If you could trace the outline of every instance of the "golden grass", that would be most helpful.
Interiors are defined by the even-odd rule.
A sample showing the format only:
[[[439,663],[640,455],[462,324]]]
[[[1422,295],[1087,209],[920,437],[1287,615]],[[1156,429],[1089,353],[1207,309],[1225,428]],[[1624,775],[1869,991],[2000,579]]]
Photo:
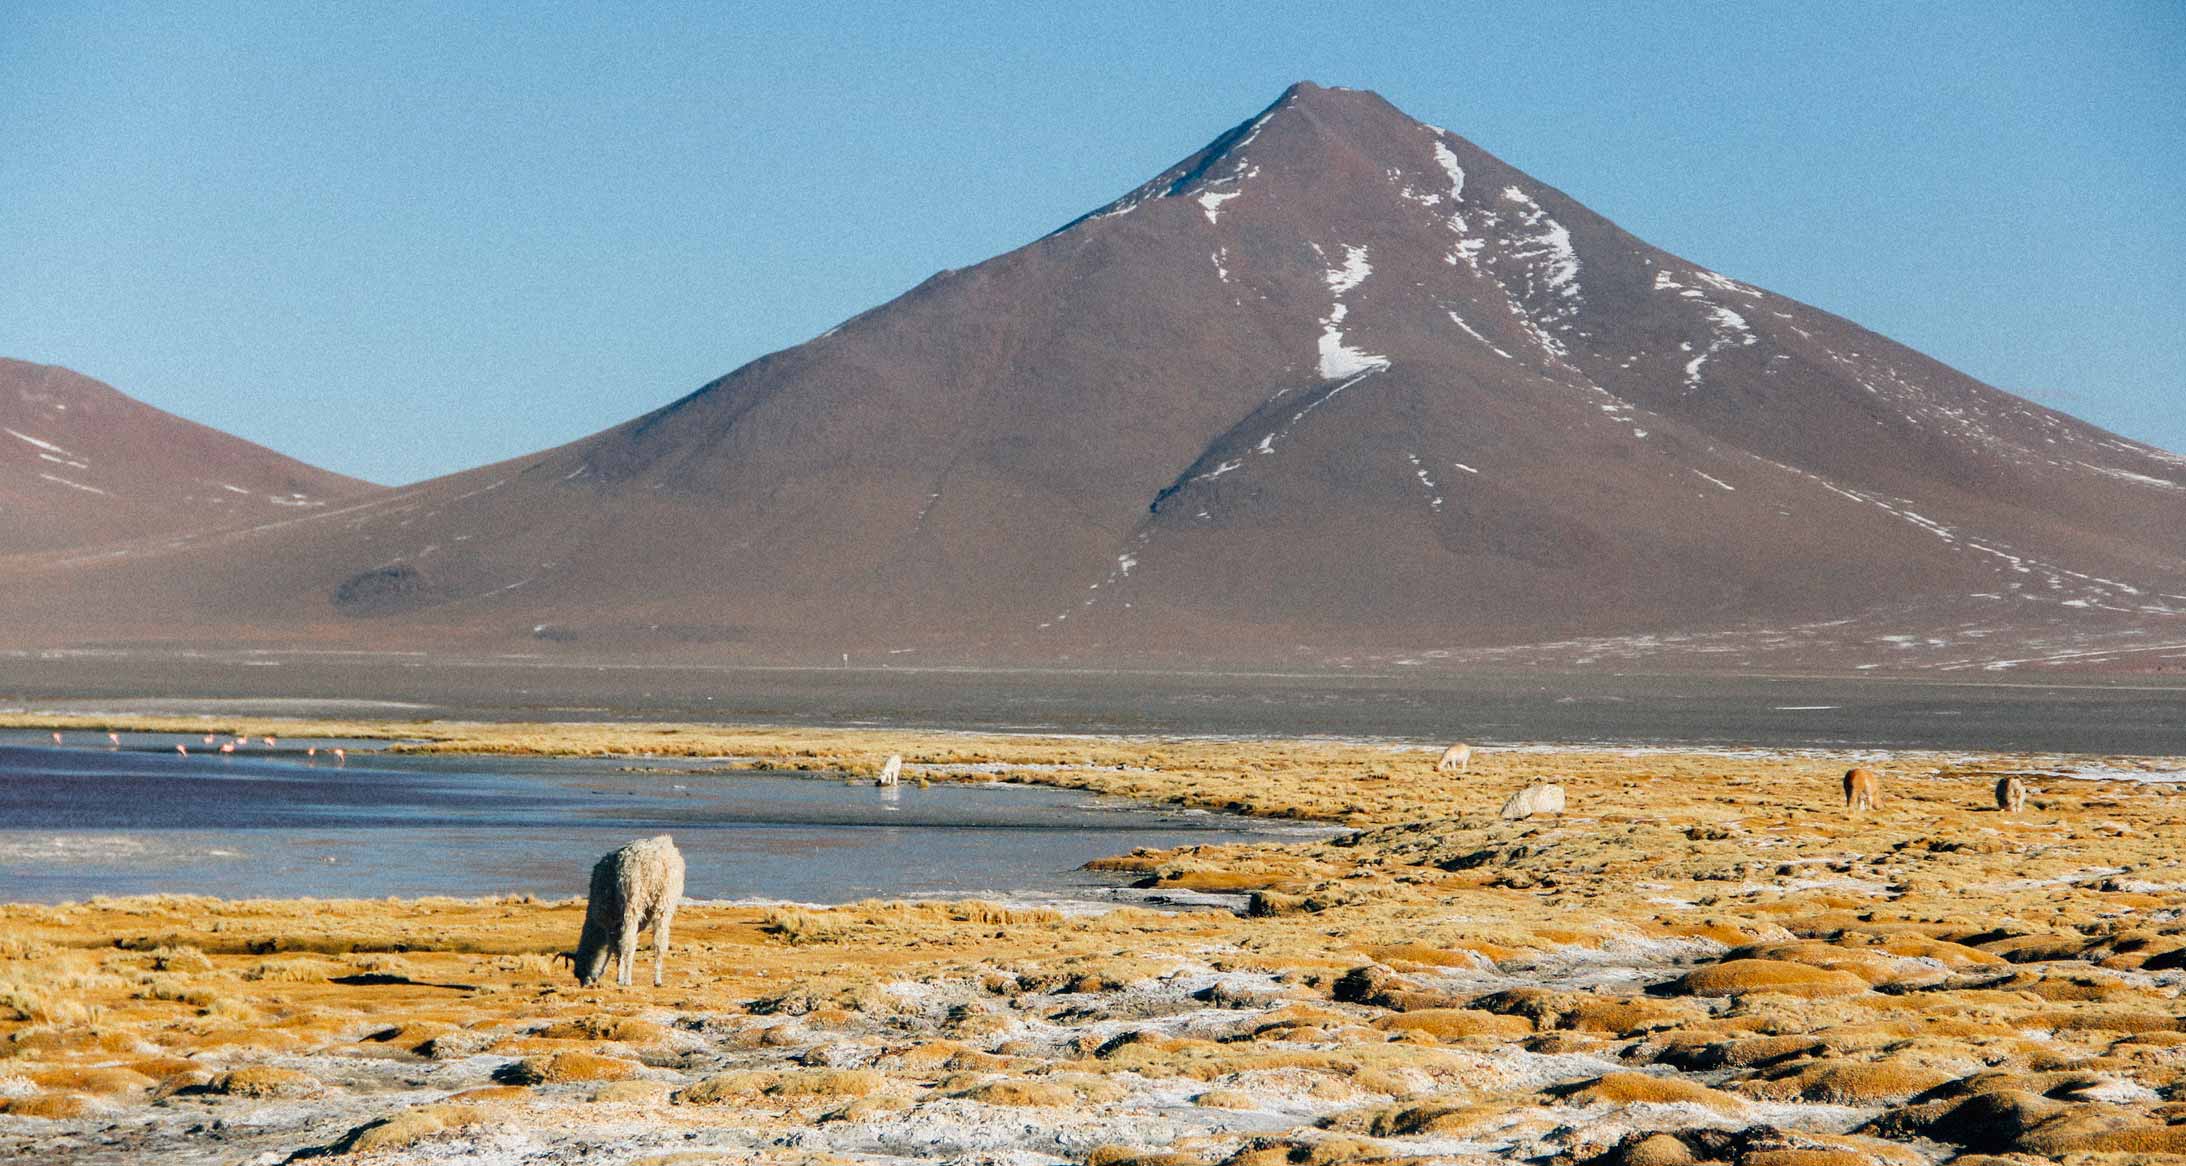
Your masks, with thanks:
[[[44,1093],[20,1097],[0,1099],[0,1111],[14,1117],[54,1120],[65,1120],[83,1117],[97,1112],[97,1106],[91,1099],[79,1094],[67,1093]]]
[[[336,1153],[375,1154],[405,1149],[447,1133],[468,1129],[482,1124],[488,1117],[479,1107],[464,1104],[440,1103],[416,1107],[388,1117],[375,1120],[352,1130],[328,1149]]]
[[[212,1093],[254,1098],[294,1098],[315,1096],[324,1091],[324,1087],[317,1079],[298,1071],[274,1066],[254,1065],[222,1073],[213,1078],[208,1088]]]
[[[507,1084],[529,1085],[630,1080],[640,1075],[643,1066],[633,1061],[574,1050],[566,1050],[542,1056],[526,1057],[504,1068],[498,1076]]]
[[[522,1107],[526,1119],[580,1122],[585,1106],[646,1108],[688,1127],[880,1121],[941,1099],[989,1104],[1032,1127],[1060,1123],[1156,1084],[1207,1109],[1256,1109],[1289,1091],[1347,1106],[1328,1126],[1211,1145],[1102,1150],[1114,1166],[1158,1155],[1266,1166],[1404,1159],[1406,1138],[1554,1135],[1570,1104],[1692,1103],[1742,1119],[1745,1097],[1919,1109],[1909,1098],[1981,1064],[2034,1091],[2069,1088],[2055,1072],[2104,1073],[2175,1093],[2180,1030],[2170,1003],[2108,971],[2186,951],[2186,927],[2078,873],[2126,864],[2153,884],[2186,881],[2168,850],[2178,819],[2157,793],[2094,785],[2007,829],[1976,810],[1986,782],[1942,759],[1903,759],[1887,807],[1854,823],[1841,816],[1830,759],[1588,754],[1482,756],[1468,783],[1435,781],[1430,760],[1336,742],[1214,742],[684,727],[385,725],[378,734],[427,748],[692,758],[679,780],[731,780],[755,767],[850,773],[895,750],[951,779],[989,780],[991,763],[1045,765],[1009,777],[1161,801],[1355,825],[1349,840],[1138,852],[1102,865],[1158,885],[1252,891],[1259,911],[1061,913],[1006,904],[865,902],[824,909],[685,906],[669,988],[578,988],[549,958],[575,935],[583,904],[526,899],[234,903],[181,895],[0,908],[0,1066],[14,1110],[131,1112],[162,1091],[263,1068],[274,1055],[339,1052],[373,1061],[492,1053],[518,1058],[511,1079],[588,1088],[487,1087],[358,1127],[343,1144],[392,1147],[457,1134],[491,1107]],[[1144,1032],[1057,1044],[1038,1026],[1130,1022],[1146,991],[1182,965],[1271,976],[1178,1006],[1230,1010],[1191,1039]],[[1698,938],[1731,949],[1651,995],[1554,987],[1556,959],[1619,958],[1611,943]],[[1570,1088],[1482,1097],[1483,1047],[1507,1043],[1715,1075],[1719,1090],[1689,1078],[1617,1072]],[[2160,1102],[2103,1105],[2130,1121],[2042,1126],[2049,1143],[2079,1153],[2153,1152],[2167,1141]],[[1581,813],[1555,823],[1503,823],[1493,816],[1503,793],[1545,775],[1564,781]],[[1847,1166],[1888,1143],[1835,1145],[1804,1137],[1740,1150],[1740,1166]],[[1541,960],[1543,986],[1476,1001],[1445,973]],[[830,1070],[817,1050],[836,1038],[885,1043],[861,1068]],[[1627,1142],[1619,1166],[1686,1166],[1631,1160],[1689,1145],[1674,1138]],[[2025,1110],[2047,1122],[2094,1104],[2046,1100]],[[1336,988],[1366,960],[1380,976],[1339,997]],[[419,982],[336,984],[369,969]]]
[[[863,1097],[882,1089],[887,1083],[886,1077],[878,1072],[862,1069],[808,1069],[784,1073],[765,1087],[764,1092],[771,1096],[826,1099]]]
[[[1868,1106],[1899,1102],[1955,1079],[1959,1074],[1938,1067],[1891,1060],[1864,1063],[1831,1060],[1794,1066],[1790,1071],[1763,1080],[1744,1083],[1740,1091],[1756,1097],[1773,1100],[1795,1100],[1834,1105]]]
[[[1062,1107],[1078,1104],[1081,1099],[1078,1092],[1064,1085],[1048,1081],[1003,1079],[979,1082],[950,1091],[949,1095],[989,1105],[1016,1107]]]
[[[1678,1103],[1697,1104],[1728,1113],[1741,1112],[1746,1105],[1738,1098],[1690,1080],[1628,1072],[1614,1072],[1561,1090],[1562,1095],[1580,1103],[1605,1103],[1619,1105],[1642,1103]]]
[[[1531,1034],[1533,1023],[1523,1016],[1507,1015],[1471,1009],[1436,1008],[1396,1013],[1376,1019],[1373,1025],[1385,1031],[1422,1034],[1443,1040],[1483,1037],[1509,1038]]]
[[[1868,990],[1868,982],[1849,972],[1778,960],[1762,959],[1735,959],[1693,970],[1678,980],[1678,991],[1695,996],[1718,997],[1765,993],[1808,998],[1819,998],[1857,995]]]

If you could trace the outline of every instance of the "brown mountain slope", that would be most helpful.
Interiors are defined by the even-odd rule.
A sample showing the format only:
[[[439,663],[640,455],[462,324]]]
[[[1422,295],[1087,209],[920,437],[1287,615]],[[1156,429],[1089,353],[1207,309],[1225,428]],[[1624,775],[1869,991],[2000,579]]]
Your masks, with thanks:
[[[379,487],[307,465],[252,443],[156,409],[101,383],[63,368],[0,358],[0,554],[72,548],[249,523],[306,512]]]
[[[1026,247],[928,282],[808,343],[758,360],[651,414],[566,446],[263,530],[107,565],[27,562],[41,629],[81,628],[88,606],[144,612],[134,636],[250,635],[268,641],[477,646],[742,658],[1343,663],[1367,659],[1584,661],[1682,647],[1737,665],[1944,662],[2157,635],[2186,603],[2186,462],[1987,387],[1853,324],[1662,253],[1453,134],[1413,121],[1371,93],[1302,86],[1144,187]]]

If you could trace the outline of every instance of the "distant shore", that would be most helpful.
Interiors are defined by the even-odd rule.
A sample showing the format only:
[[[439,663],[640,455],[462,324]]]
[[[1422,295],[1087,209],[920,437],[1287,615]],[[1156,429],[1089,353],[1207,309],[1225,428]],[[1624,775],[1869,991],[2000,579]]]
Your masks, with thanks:
[[[333,720],[731,724],[1011,733],[1279,739],[1315,737],[1433,744],[1449,737],[1512,743],[2110,753],[2143,755],[2186,754],[2186,677],[1957,674],[1716,676],[1612,670],[1446,672],[1389,668],[1276,672],[1079,669],[926,669],[857,660],[849,668],[762,668],[671,662],[226,650],[199,652],[117,649],[113,651],[3,654],[0,712],[97,712],[116,717],[232,715]]]

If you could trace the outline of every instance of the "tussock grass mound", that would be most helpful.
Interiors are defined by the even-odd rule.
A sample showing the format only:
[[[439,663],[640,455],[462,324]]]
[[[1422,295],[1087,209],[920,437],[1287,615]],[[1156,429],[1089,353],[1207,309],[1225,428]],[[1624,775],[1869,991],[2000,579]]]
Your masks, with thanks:
[[[254,1098],[296,1098],[317,1096],[326,1088],[316,1079],[299,1071],[271,1066],[249,1066],[216,1075],[207,1088],[211,1093]]]
[[[1678,994],[1707,997],[1726,997],[1765,993],[1812,999],[1853,996],[1870,990],[1868,982],[1853,973],[1780,960],[1738,959],[1696,969],[1673,982],[1670,990]]]
[[[1390,1014],[1374,1020],[1374,1027],[1391,1032],[1424,1034],[1444,1041],[1474,1037],[1512,1038],[1533,1033],[1533,1022],[1521,1016],[1507,1015],[1472,1009],[1439,1008]]]
[[[1726,1113],[1740,1112],[1745,1108],[1745,1102],[1736,1097],[1689,1080],[1630,1072],[1613,1072],[1594,1079],[1552,1089],[1549,1093],[1577,1103],[1605,1103],[1619,1105],[1642,1103],[1680,1103],[1700,1105]]]
[[[636,1062],[579,1051],[563,1051],[540,1057],[525,1057],[495,1072],[495,1080],[508,1084],[531,1085],[630,1080],[639,1076],[643,1067]]]

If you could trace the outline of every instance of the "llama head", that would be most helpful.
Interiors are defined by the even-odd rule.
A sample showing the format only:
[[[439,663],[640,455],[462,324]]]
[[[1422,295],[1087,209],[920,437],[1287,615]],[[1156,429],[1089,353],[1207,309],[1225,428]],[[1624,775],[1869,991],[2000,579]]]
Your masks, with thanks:
[[[580,985],[590,986],[604,976],[609,960],[609,946],[605,929],[588,923],[581,933],[579,946],[575,952],[557,953],[557,958],[568,959]]]

